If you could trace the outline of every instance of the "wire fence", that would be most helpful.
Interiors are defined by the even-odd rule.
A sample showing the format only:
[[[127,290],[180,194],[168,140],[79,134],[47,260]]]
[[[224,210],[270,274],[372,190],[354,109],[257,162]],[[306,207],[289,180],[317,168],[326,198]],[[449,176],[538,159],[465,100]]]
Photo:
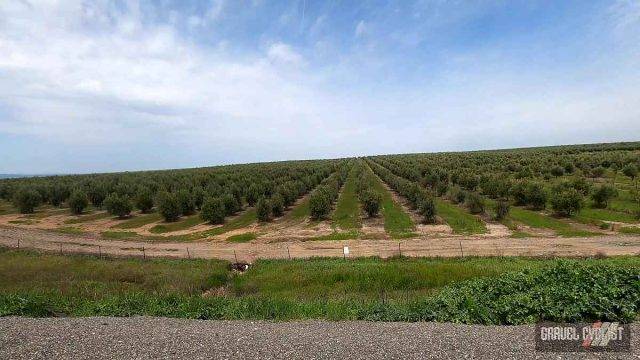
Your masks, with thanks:
[[[330,243],[299,242],[289,243],[247,243],[231,245],[215,243],[172,244],[154,243],[147,244],[118,242],[77,242],[40,239],[20,239],[9,242],[5,239],[0,239],[0,243],[10,247],[35,249],[62,254],[90,254],[102,257],[109,256],[151,258],[157,257],[191,259],[221,259],[236,262],[253,262],[257,259],[303,259],[317,257],[356,258],[361,257],[378,257],[382,258],[399,257],[493,257],[514,256],[537,257],[571,257],[625,255],[640,255],[640,239],[631,239],[623,244],[609,244],[600,240],[549,239],[544,241],[511,239],[498,239],[492,240],[454,239],[433,239],[414,241],[401,240],[397,241],[382,240],[376,241],[338,241]]]

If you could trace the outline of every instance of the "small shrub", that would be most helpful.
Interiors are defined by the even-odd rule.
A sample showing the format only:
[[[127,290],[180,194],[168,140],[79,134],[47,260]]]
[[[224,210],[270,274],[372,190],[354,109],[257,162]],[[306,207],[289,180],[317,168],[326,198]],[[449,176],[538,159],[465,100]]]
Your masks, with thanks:
[[[494,207],[495,215],[495,219],[499,221],[504,219],[507,217],[510,210],[510,206],[508,201],[506,200],[498,200],[497,202],[496,200]]]
[[[256,209],[257,217],[259,221],[265,222],[270,220],[272,208],[270,203],[266,198],[262,197],[257,201],[256,205]]]
[[[27,188],[21,188],[14,194],[13,199],[13,203],[15,207],[19,209],[20,213],[25,214],[33,213],[35,210],[35,208],[41,204],[42,199],[39,193],[35,189]]]
[[[466,195],[467,195],[465,191],[463,190],[458,186],[454,186],[449,188],[448,198],[454,203],[459,204],[465,201]]]
[[[601,185],[594,188],[591,194],[591,198],[594,202],[594,206],[600,208],[605,208],[608,206],[609,200],[617,196],[617,190],[613,186],[606,184]]]
[[[562,167],[558,165],[551,168],[550,171],[553,176],[558,177],[563,176],[565,172],[565,169]]]
[[[426,224],[433,224],[436,222],[436,218],[437,212],[435,203],[434,198],[430,196],[426,196],[419,200],[418,207],[419,214],[423,216],[423,222]]]
[[[624,168],[623,166],[622,172],[625,176],[630,177],[632,180],[639,175],[638,174],[639,170],[638,169],[635,165],[631,164],[627,164]]]
[[[465,204],[469,210],[472,214],[479,214],[484,213],[485,209],[485,202],[483,197],[478,194],[474,192],[467,194]]]
[[[321,219],[327,216],[331,210],[331,201],[329,195],[324,191],[320,190],[312,192],[310,199],[310,207],[311,217],[315,220]]]
[[[120,218],[124,218],[130,215],[132,209],[132,205],[129,199],[126,195],[120,195],[117,193],[110,193],[104,201],[104,205],[109,213]]]
[[[576,214],[583,207],[583,199],[581,194],[575,189],[571,187],[568,187],[560,185],[555,186],[552,192],[551,204],[554,211],[561,216],[570,216]]]
[[[226,215],[228,216],[232,215],[236,213],[240,210],[240,204],[237,199],[234,195],[230,193],[227,193],[222,196],[222,198],[225,208]]]
[[[599,178],[603,176],[605,172],[605,168],[601,166],[599,166],[597,167],[592,169],[591,172],[591,176],[595,178]]]
[[[86,193],[83,191],[78,189],[73,192],[68,199],[68,203],[71,213],[77,215],[82,214],[83,212],[89,204],[89,200]]]
[[[378,215],[381,206],[382,196],[376,191],[369,189],[363,192],[361,196],[361,200],[363,208],[369,217],[374,217]]]
[[[541,183],[531,182],[533,183],[528,183],[525,189],[525,203],[535,210],[540,210],[545,208],[547,200],[547,195],[544,189],[544,187]]]
[[[182,213],[181,208],[179,204],[175,195],[167,192],[163,192],[158,196],[157,203],[159,213],[160,213],[167,222],[172,222],[178,220],[178,219]]]
[[[219,198],[206,198],[203,203],[200,215],[203,220],[213,224],[220,224],[224,223],[226,213],[223,201]]]
[[[270,199],[272,210],[272,215],[275,217],[279,217],[283,215],[284,213],[284,199],[282,195],[278,193],[277,193]]]

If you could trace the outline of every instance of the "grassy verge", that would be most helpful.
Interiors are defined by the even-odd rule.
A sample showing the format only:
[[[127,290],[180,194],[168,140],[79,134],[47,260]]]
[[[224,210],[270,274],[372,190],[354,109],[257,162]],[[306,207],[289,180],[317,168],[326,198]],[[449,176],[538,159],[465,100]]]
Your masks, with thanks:
[[[114,225],[110,228],[119,229],[133,229],[141,227],[145,225],[160,221],[164,218],[158,213],[152,213],[150,214],[138,215],[124,221],[120,223]]]
[[[487,229],[483,221],[469,213],[459,207],[441,199],[436,198],[436,207],[438,215],[442,217],[453,230],[454,233],[461,234],[475,234],[486,233]]]
[[[299,222],[303,221],[310,216],[310,196],[305,196],[302,200],[287,213],[284,215],[283,219],[286,221],[294,221]]]
[[[250,233],[246,233],[229,236],[226,240],[226,241],[234,243],[241,243],[248,242],[252,240],[256,239],[257,235],[252,232],[248,232]]]
[[[360,211],[360,207],[356,187],[356,173],[352,170],[346,180],[341,193],[338,199],[336,207],[331,217],[332,221],[332,224],[343,230],[352,230],[361,228]]]
[[[326,259],[257,261],[246,274],[238,276],[228,271],[224,261],[184,260],[100,259],[95,257],[45,255],[16,250],[0,249],[0,315],[49,316],[64,314],[75,316],[125,316],[140,315],[211,319],[257,319],[280,320],[306,319],[409,321],[444,321],[489,324],[511,324],[532,323],[543,320],[558,321],[631,321],[639,314],[640,300],[637,280],[640,275],[640,259],[636,257],[580,260],[552,260],[516,258],[416,259],[399,258],[386,260],[374,258],[351,260]]]
[[[401,205],[395,202],[390,192],[384,186],[380,179],[376,176],[374,176],[375,181],[373,185],[373,190],[377,191],[382,195],[381,208],[381,212],[384,218],[384,223],[385,231],[393,238],[404,238],[412,236],[412,235],[415,230],[415,225],[409,215],[404,210]],[[368,171],[373,171],[367,167]]]
[[[600,235],[597,233],[576,229],[567,223],[549,216],[533,211],[513,206],[510,211],[509,217],[514,220],[532,227],[549,229],[555,231],[558,235],[566,237],[578,237]]]
[[[182,219],[178,221],[170,223],[165,223],[159,224],[149,229],[150,232],[158,234],[162,233],[173,232],[187,229],[203,223],[205,222],[200,217],[198,213]]]
[[[585,223],[596,223],[604,221],[611,221],[627,223],[637,223],[638,221],[634,216],[628,213],[623,212],[619,212],[608,209],[584,208],[575,216],[573,218],[578,221]]]
[[[618,230],[620,233],[627,234],[636,235],[640,235],[640,228],[636,227],[622,227]]]
[[[91,214],[83,215],[78,216],[80,217],[69,219],[64,221],[65,224],[76,224],[94,221],[108,218],[112,216],[112,215],[107,212],[100,212]]]

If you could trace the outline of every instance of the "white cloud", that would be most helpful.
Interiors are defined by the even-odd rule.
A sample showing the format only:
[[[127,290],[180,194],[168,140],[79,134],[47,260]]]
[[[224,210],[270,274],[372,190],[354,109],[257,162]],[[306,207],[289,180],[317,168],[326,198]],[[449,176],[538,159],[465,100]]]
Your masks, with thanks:
[[[304,64],[304,58],[298,53],[290,46],[286,44],[281,42],[276,42],[278,43],[271,44],[268,49],[267,54],[270,60],[276,62],[298,66]]]
[[[343,156],[357,154],[388,153],[595,141],[631,140],[640,130],[640,74],[621,65],[621,53],[603,51],[594,71],[580,69],[535,71],[506,66],[500,51],[452,53],[439,71],[428,78],[413,77],[405,84],[387,87],[384,82],[394,71],[385,55],[367,51],[348,53],[329,37],[315,40],[312,49],[264,38],[263,47],[239,52],[233,38],[205,47],[181,35],[176,24],[200,26],[203,18],[190,19],[191,13],[169,23],[148,23],[141,9],[131,1],[124,10],[107,1],[44,2],[0,1],[0,134],[32,137],[72,149],[101,145],[118,149],[146,142],[150,156],[139,160],[139,167],[178,167],[219,162]],[[620,9],[620,23],[627,29],[638,26]],[[224,7],[221,1],[212,3],[218,21],[223,21]],[[360,20],[355,29],[355,37],[370,31],[368,24]],[[162,153],[169,143],[184,151],[179,155]],[[318,17],[318,28],[330,28],[331,17]],[[314,65],[319,54],[333,61],[321,67]],[[16,171],[0,158],[0,172]],[[105,169],[97,162],[92,169],[79,166],[76,171]],[[24,172],[37,171],[42,164],[33,163],[33,168],[19,169]],[[170,165],[163,161],[164,155],[176,158]],[[47,171],[65,170],[64,163]],[[628,63],[638,62],[624,54]],[[628,39],[628,30],[619,36]]]

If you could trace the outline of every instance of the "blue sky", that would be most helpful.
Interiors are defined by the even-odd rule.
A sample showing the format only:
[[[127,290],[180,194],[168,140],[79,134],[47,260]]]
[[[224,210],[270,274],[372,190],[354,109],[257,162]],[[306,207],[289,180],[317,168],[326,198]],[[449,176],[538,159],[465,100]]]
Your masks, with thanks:
[[[309,1],[223,0],[197,1],[41,1],[7,0],[0,2],[0,173],[65,173],[191,167],[230,163],[394,153],[463,150],[576,143],[640,140],[640,0],[589,1]]]

